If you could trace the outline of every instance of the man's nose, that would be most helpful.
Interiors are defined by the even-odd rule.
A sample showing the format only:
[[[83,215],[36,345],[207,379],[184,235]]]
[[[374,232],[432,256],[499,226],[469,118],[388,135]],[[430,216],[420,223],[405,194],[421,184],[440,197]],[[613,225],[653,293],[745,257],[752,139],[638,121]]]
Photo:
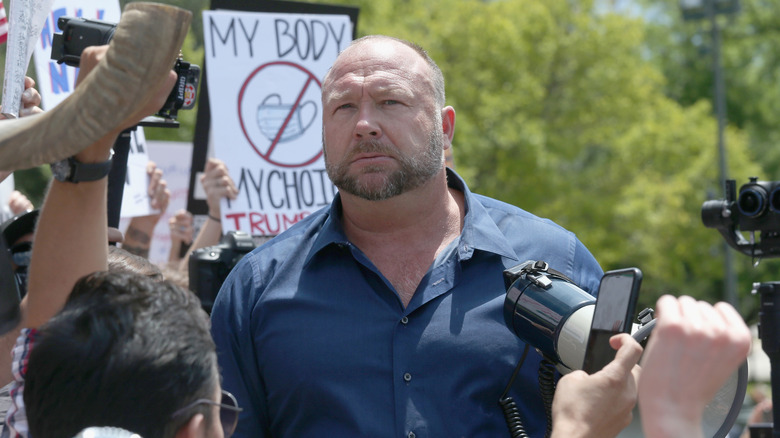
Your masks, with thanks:
[[[375,138],[381,136],[382,132],[378,122],[376,111],[369,105],[362,105],[359,111],[357,121],[354,132],[355,137],[359,139],[366,138]]]

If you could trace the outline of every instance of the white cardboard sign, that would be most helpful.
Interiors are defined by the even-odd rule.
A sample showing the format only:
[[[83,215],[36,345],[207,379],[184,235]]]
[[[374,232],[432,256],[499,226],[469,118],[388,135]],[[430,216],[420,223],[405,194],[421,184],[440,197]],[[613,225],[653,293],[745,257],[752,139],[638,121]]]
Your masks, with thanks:
[[[255,235],[276,235],[304,217],[330,203],[336,192],[326,173],[322,151],[321,81],[339,53],[351,43],[352,25],[347,15],[264,13],[220,10],[203,12],[205,52],[214,154],[225,162],[239,190],[239,197],[233,202],[223,201],[222,220],[223,231],[240,230]]]

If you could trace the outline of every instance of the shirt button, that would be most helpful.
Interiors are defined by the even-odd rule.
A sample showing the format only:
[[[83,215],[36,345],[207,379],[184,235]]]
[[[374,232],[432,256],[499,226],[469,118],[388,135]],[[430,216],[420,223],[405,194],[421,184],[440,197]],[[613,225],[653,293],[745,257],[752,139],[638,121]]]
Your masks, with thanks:
[[[406,373],[403,375],[403,379],[407,382],[410,382],[412,378],[412,377],[410,373]]]
[[[401,318],[400,322],[405,325],[409,322],[409,321],[408,317],[405,316]]]
[[[414,432],[410,431],[407,436],[409,438],[416,438],[416,434]]]

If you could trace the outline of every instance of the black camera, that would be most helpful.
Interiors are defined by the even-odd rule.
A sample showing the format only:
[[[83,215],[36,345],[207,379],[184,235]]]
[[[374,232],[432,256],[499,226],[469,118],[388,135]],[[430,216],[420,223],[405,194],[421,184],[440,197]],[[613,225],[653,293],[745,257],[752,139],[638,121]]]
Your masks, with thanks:
[[[108,44],[114,34],[116,24],[103,21],[69,17],[60,17],[57,24],[63,33],[53,35],[51,58],[57,62],[76,67],[79,66],[81,54],[86,47]],[[177,82],[163,106],[155,115],[163,119],[163,122],[145,121],[140,125],[153,126],[178,126],[178,122],[175,121],[178,111],[192,109],[195,105],[200,77],[200,67],[183,60],[180,56],[174,63],[173,69],[177,75]]]
[[[247,233],[239,231],[232,231],[225,234],[218,245],[197,249],[191,253],[188,263],[190,289],[198,296],[204,309],[210,313],[217,294],[226,278],[235,265],[248,253],[256,247],[252,236]]]
[[[734,180],[726,180],[726,199],[705,201],[701,212],[703,224],[707,227],[717,229],[723,236],[729,245],[746,255],[758,258],[780,256],[780,181],[759,181],[757,177],[750,177],[749,182],[740,187],[737,197],[736,184]],[[751,232],[749,241],[742,235],[740,231]],[[755,237],[755,232],[760,232],[759,239]]]

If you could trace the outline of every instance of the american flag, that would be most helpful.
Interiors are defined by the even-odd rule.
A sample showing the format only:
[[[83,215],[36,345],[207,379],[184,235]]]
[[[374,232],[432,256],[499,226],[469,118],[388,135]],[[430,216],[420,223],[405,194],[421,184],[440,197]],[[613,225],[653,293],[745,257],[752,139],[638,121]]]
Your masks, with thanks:
[[[8,35],[9,27],[5,9],[2,0],[0,0],[0,44],[6,43]]]

